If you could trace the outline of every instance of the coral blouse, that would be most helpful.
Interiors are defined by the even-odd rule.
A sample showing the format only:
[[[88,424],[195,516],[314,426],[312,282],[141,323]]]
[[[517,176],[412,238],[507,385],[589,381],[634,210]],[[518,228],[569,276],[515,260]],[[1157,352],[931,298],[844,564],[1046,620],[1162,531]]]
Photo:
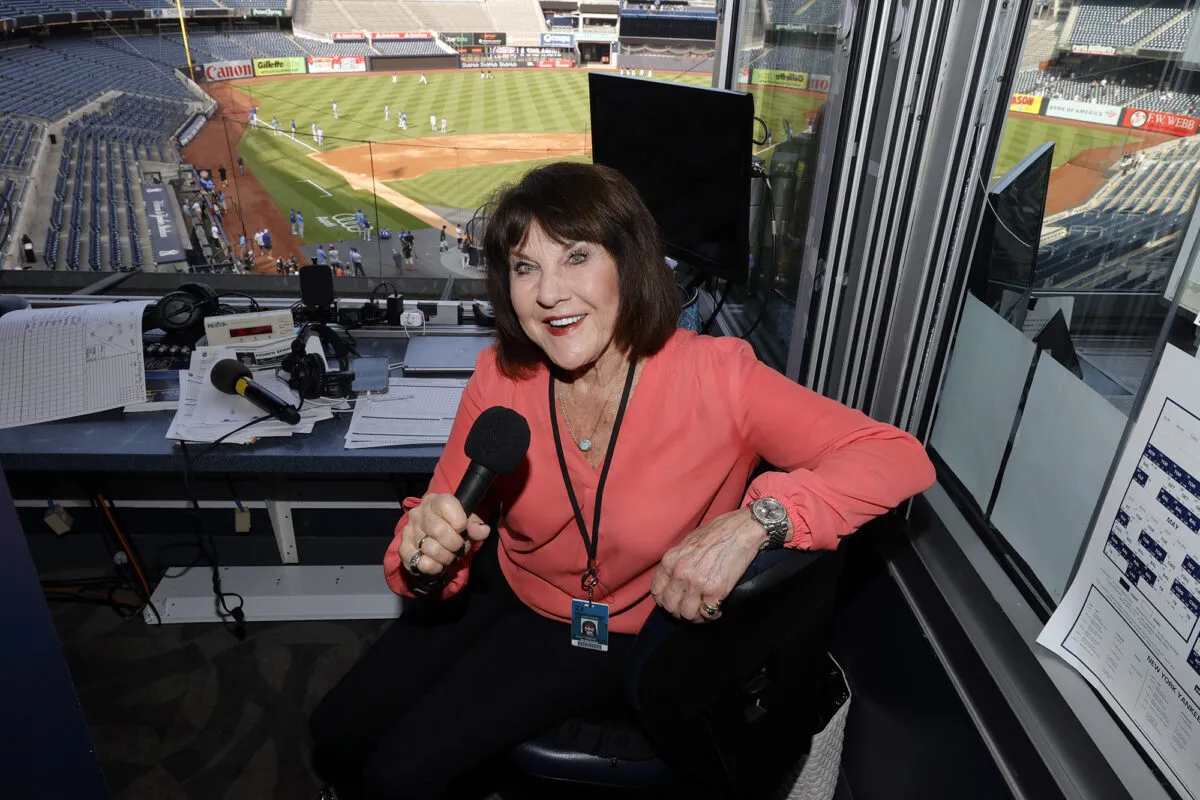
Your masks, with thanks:
[[[734,338],[713,338],[678,329],[660,351],[647,359],[629,400],[605,488],[597,563],[600,582],[593,599],[610,605],[610,631],[636,634],[655,605],[648,589],[663,554],[706,521],[767,495],[782,501],[791,517],[792,534],[787,547],[835,549],[841,537],[934,483],[934,470],[921,445],[910,435],[806,389],[758,361],[748,343]],[[529,420],[531,442],[525,463],[515,474],[497,479],[486,501],[504,512],[496,530],[500,567],[516,596],[540,615],[568,622],[572,597],[583,597],[579,583],[588,559],[566,492],[555,449],[548,404],[548,369],[542,366],[528,379],[512,380],[500,372],[493,347],[481,353],[428,491],[452,494],[469,464],[464,452],[465,437],[480,412],[493,405],[509,406]],[[568,470],[590,534],[599,473],[580,452],[558,414]],[[400,534],[419,498],[408,498],[383,562],[386,578],[394,592],[411,596],[399,554]],[[453,566],[442,596],[452,596],[466,585],[472,553]],[[782,470],[747,479],[761,459]]]

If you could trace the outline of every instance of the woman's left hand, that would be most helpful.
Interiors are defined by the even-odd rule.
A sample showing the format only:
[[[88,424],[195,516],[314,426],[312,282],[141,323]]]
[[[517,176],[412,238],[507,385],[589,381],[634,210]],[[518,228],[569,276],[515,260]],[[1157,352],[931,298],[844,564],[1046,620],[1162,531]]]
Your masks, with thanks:
[[[717,607],[730,593],[766,540],[765,530],[751,515],[748,507],[716,517],[686,536],[682,542],[664,554],[652,583],[651,592],[658,604],[675,617],[695,622],[711,621],[720,617],[720,610],[713,614],[706,613],[703,607]]]

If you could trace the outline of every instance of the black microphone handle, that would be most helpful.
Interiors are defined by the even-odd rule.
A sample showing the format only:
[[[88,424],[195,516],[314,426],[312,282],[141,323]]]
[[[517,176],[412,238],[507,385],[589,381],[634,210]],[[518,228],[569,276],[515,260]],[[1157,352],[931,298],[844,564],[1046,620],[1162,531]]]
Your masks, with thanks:
[[[464,476],[455,492],[456,497],[469,517],[485,496],[497,475],[492,470],[472,460]],[[406,580],[411,590],[418,596],[425,596],[440,590],[448,576],[446,567],[441,573],[434,575],[407,573]]]
[[[280,420],[293,425],[298,424],[301,418],[298,409],[265,388],[253,381],[248,380],[243,391],[243,396],[260,408]]]
[[[467,515],[470,516],[485,496],[496,476],[495,472],[472,460],[463,478],[455,492],[455,496],[459,501]]]

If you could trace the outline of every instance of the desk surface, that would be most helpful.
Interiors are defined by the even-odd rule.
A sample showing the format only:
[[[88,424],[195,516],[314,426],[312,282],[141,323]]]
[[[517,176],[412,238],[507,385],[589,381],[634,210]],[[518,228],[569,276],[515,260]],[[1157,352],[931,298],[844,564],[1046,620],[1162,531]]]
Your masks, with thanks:
[[[181,469],[183,465],[180,446],[165,437],[174,411],[127,414],[123,419],[57,422],[0,430],[0,463],[5,471],[150,472]],[[195,456],[209,445],[189,445],[193,472],[272,473],[431,473],[441,453],[442,446],[412,446],[345,450],[344,439],[351,415],[345,414],[317,423],[311,434],[280,438],[267,438],[250,445],[219,445],[201,458]]]
[[[0,430],[0,465],[8,472],[31,471],[90,472],[153,472],[183,469],[182,452],[176,442],[164,438],[174,411],[125,414],[123,419],[93,419],[55,422]],[[203,444],[188,446],[193,472],[266,473],[431,474],[443,446],[412,446],[345,450],[344,441],[351,414],[341,414],[316,424],[311,434],[280,438],[267,438],[250,445],[220,445],[199,459],[194,456],[209,446]],[[403,340],[360,340],[357,347],[362,355],[393,355],[401,351]]]

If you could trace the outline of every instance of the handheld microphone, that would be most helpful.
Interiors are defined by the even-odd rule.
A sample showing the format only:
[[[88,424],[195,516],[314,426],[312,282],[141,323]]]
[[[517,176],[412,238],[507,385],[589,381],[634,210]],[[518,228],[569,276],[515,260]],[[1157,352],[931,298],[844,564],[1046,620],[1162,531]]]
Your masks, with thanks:
[[[521,414],[502,406],[494,406],[487,409],[477,418],[468,434],[463,450],[471,461],[455,493],[466,514],[470,516],[485,496],[496,478],[513,472],[523,460],[529,447],[530,433],[528,423]],[[407,575],[408,584],[416,595],[426,595],[440,588],[444,581],[445,571],[437,575]]]
[[[223,393],[240,395],[273,417],[286,423],[294,425],[299,423],[301,418],[298,409],[255,381],[249,368],[236,359],[223,359],[213,366],[210,378],[213,385]]]

